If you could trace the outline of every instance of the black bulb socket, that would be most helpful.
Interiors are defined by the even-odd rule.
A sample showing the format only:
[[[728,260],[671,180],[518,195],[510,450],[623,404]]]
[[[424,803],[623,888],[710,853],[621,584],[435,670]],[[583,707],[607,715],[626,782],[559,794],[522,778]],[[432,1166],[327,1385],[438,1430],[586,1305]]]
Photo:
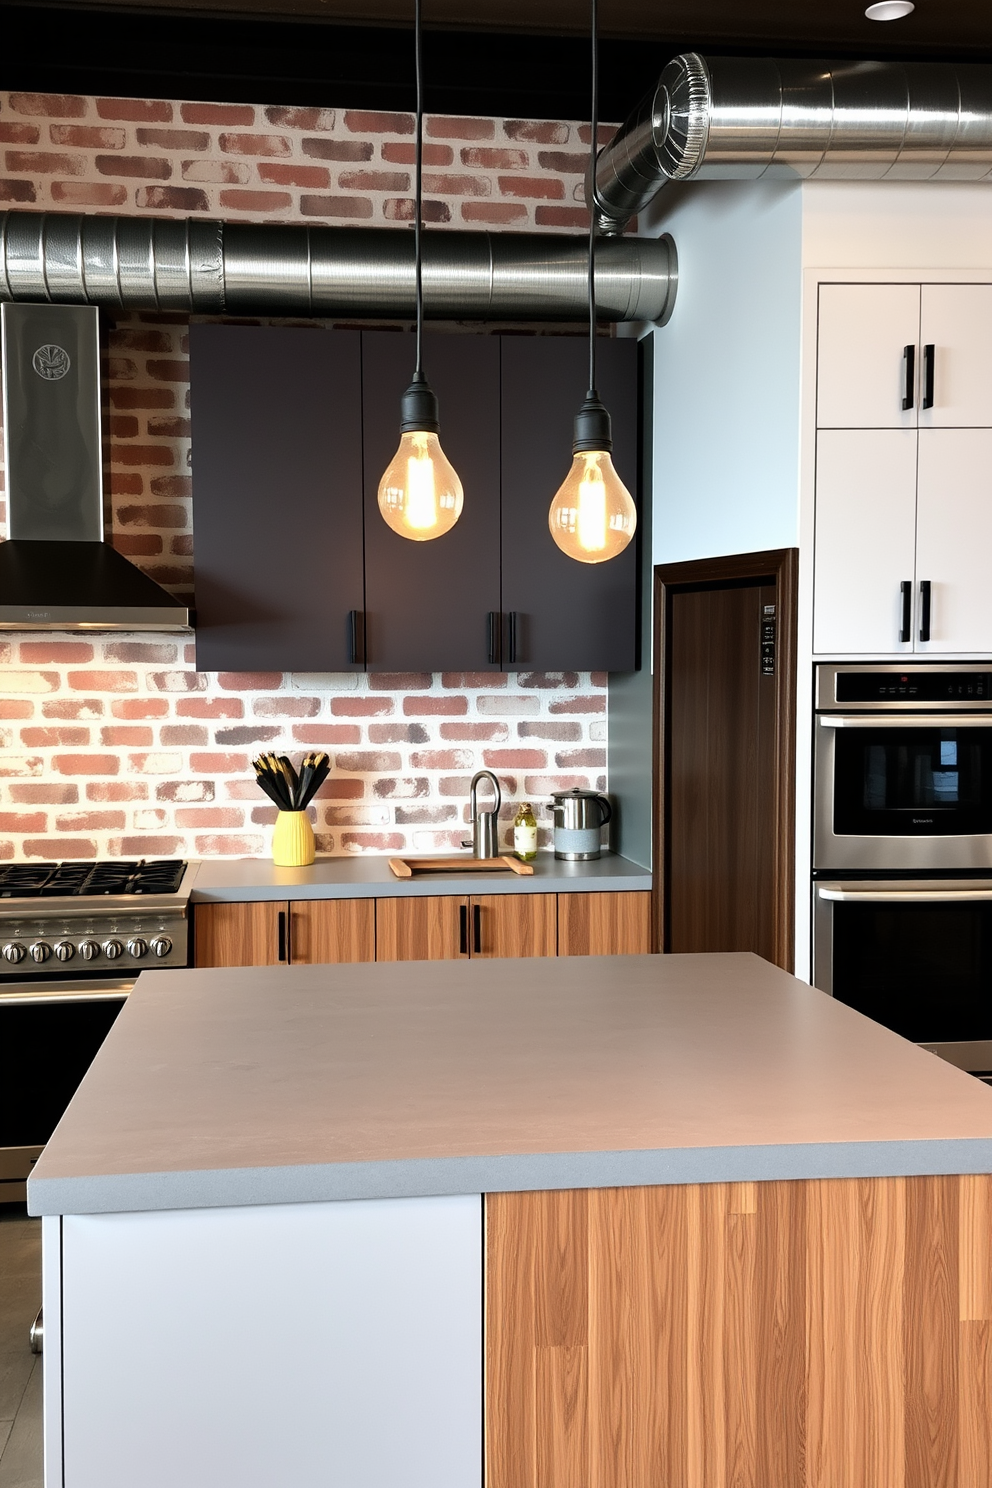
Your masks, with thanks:
[[[438,399],[421,371],[417,371],[402,396],[401,403],[401,433],[421,432],[438,434],[440,429]]]
[[[611,419],[608,411],[601,401],[595,389],[591,389],[574,421],[573,455],[583,452],[597,452],[611,453],[613,448]]]

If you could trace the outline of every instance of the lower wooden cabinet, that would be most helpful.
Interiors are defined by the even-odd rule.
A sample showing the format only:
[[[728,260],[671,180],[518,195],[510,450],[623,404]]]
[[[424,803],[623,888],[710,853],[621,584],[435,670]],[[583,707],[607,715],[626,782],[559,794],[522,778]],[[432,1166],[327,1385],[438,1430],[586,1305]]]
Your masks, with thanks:
[[[225,967],[362,962],[375,960],[375,901],[368,899],[199,904],[195,907],[194,954],[196,967]]]
[[[527,894],[480,896],[429,896],[378,900],[376,912],[376,960],[385,961],[553,956],[557,954],[556,894]]]
[[[570,893],[557,896],[557,920],[558,954],[563,956],[592,955],[644,954],[651,952],[651,892],[627,892]]]
[[[301,900],[291,902],[289,924],[289,959],[292,964],[315,964],[369,962],[375,960],[376,934],[376,903],[373,899]]]

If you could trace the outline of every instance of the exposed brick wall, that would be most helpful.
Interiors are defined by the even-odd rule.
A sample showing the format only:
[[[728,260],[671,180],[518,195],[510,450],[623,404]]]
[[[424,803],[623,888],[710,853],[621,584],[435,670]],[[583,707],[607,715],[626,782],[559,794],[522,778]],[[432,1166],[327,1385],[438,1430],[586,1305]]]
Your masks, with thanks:
[[[606,678],[584,674],[386,676],[197,674],[192,646],[174,637],[22,636],[0,638],[0,858],[44,858],[119,855],[266,855],[274,812],[254,783],[249,759],[262,748],[298,755],[311,747],[327,748],[335,768],[312,811],[321,851],[336,853],[449,850],[464,838],[468,781],[475,769],[490,766],[504,785],[504,830],[520,798],[541,806],[552,789],[605,785]],[[0,204],[24,209],[222,217],[226,220],[348,222],[387,227],[411,222],[414,119],[406,114],[0,92]],[[111,481],[115,546],[175,594],[192,592],[194,535],[189,429],[188,324],[183,316],[137,313],[118,317],[110,331]],[[425,127],[425,216],[440,227],[567,231],[584,228],[583,183],[590,129],[578,123],[430,116]],[[547,812],[539,810],[544,844],[548,841]]]

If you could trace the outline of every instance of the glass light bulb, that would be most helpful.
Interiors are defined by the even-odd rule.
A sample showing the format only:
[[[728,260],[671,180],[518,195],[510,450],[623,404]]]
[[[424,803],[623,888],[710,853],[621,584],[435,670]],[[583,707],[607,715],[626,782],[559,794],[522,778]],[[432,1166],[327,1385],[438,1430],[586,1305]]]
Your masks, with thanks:
[[[549,526],[554,541],[567,556],[585,563],[604,562],[618,555],[630,542],[636,527],[636,508],[633,500],[614,468],[610,454],[602,451],[583,451],[574,455],[571,467],[549,510]]]
[[[416,541],[427,541],[438,537],[449,531],[459,519],[463,505],[463,489],[459,477],[444,454],[436,434],[419,431],[402,433],[398,450],[379,483],[378,502],[381,513],[388,526],[400,536]]]

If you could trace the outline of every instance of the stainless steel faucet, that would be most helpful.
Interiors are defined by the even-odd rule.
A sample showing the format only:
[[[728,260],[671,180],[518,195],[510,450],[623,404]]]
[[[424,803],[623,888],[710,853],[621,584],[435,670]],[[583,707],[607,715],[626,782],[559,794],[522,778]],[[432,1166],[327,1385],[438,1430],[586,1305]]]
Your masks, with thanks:
[[[499,855],[498,821],[501,804],[501,795],[499,783],[494,774],[487,770],[481,770],[473,776],[470,787],[470,801],[473,835],[471,843],[463,841],[463,846],[472,846],[475,858],[491,858]],[[488,810],[478,810],[478,783],[485,778],[491,782],[495,795],[494,806]]]

